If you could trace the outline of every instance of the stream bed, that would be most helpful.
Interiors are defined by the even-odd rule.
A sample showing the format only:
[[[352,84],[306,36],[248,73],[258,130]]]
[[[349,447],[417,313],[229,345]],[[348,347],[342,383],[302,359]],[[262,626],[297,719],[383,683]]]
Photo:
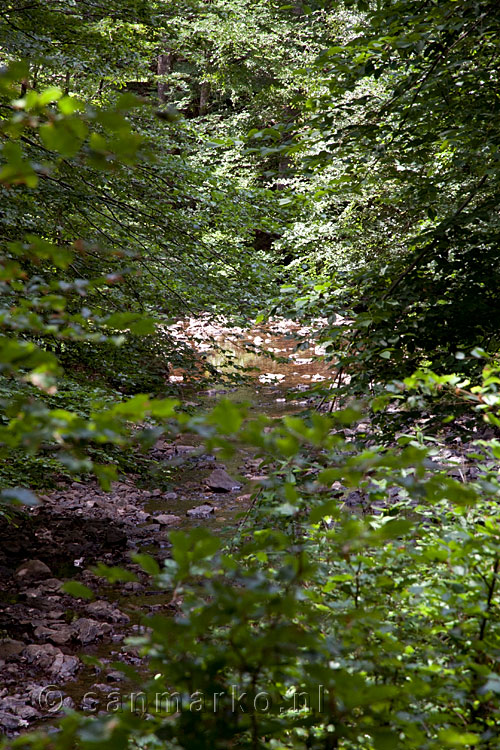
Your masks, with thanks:
[[[0,730],[13,735],[41,722],[54,721],[65,705],[94,713],[105,708],[110,695],[128,685],[124,674],[112,664],[128,665],[139,670],[146,668],[137,650],[124,641],[140,631],[145,614],[173,611],[169,593],[154,588],[149,577],[129,557],[134,552],[147,551],[159,561],[169,556],[169,531],[202,524],[229,539],[236,532],[240,519],[249,507],[252,490],[263,477],[259,468],[260,460],[246,447],[239,446],[229,461],[207,454],[197,436],[182,435],[173,440],[159,440],[150,454],[162,469],[157,488],[154,477],[146,487],[135,474],[122,476],[106,494],[95,481],[72,482],[40,496],[42,503],[19,525],[0,521]],[[205,362],[228,372],[228,381],[200,391],[179,371],[169,370],[169,381],[177,384],[181,399],[189,408],[208,411],[221,396],[248,405],[249,415],[263,413],[273,418],[302,411],[308,406],[307,389],[329,377],[328,367],[316,358],[319,348],[296,351],[297,336],[305,338],[308,331],[284,320],[254,331],[224,329],[206,322],[192,321],[179,323],[174,335],[196,346]],[[90,569],[100,562],[125,567],[136,579],[109,584]],[[65,580],[76,580],[94,591],[94,600],[67,594],[60,589]],[[85,656],[95,657],[99,663],[85,663]],[[230,377],[241,372],[240,383]]]

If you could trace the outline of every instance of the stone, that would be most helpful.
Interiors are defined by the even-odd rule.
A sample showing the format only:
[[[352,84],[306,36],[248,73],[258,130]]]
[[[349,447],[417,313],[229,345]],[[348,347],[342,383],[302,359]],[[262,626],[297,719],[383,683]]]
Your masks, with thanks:
[[[0,701],[0,711],[7,711],[24,720],[32,720],[40,716],[39,712],[29,705],[28,705],[24,699],[12,696],[7,696]]]
[[[74,628],[77,634],[78,640],[84,645],[92,642],[110,630],[110,626],[96,621],[96,620],[88,618],[79,618],[74,624]]]
[[[128,592],[136,592],[143,591],[144,587],[142,583],[136,582],[128,582],[124,584],[123,589]]]
[[[152,520],[155,522],[165,526],[175,525],[177,523],[181,521],[181,517],[171,514],[162,514],[155,516]]]
[[[5,639],[0,641],[0,659],[7,661],[16,657],[21,654],[24,649],[26,644],[20,641],[15,640],[11,639]]]
[[[217,468],[212,471],[207,480],[207,486],[211,489],[217,492],[230,492],[233,490],[240,489],[241,485],[231,478],[225,470],[221,468]]]
[[[74,676],[80,667],[80,662],[78,658],[74,656],[70,656],[59,652],[50,668],[49,672],[54,678],[58,678],[62,680],[68,679]]]
[[[211,505],[207,504],[204,504],[188,510],[186,515],[190,517],[206,518],[215,513],[215,507]]]
[[[40,645],[32,644],[26,647],[22,653],[28,662],[43,669],[49,669],[53,663],[58,654],[62,653],[60,649],[50,644],[44,644]]]
[[[62,623],[53,623],[52,627],[38,626],[34,632],[35,637],[41,640],[47,641],[47,640],[58,645],[63,645],[69,642],[75,635],[74,629],[69,625]]]
[[[50,578],[52,574],[49,567],[44,563],[36,558],[25,562],[20,565],[14,573],[14,577],[19,581],[30,581],[42,578]]]
[[[108,682],[119,682],[124,680],[124,674],[117,670],[111,670],[106,674],[106,678]]]
[[[163,499],[165,499],[167,501],[172,501],[177,499],[178,498],[178,494],[176,492],[172,491],[171,492],[167,492],[163,495]]]
[[[108,602],[103,600],[98,600],[86,606],[86,611],[94,617],[115,623],[129,623],[130,618],[125,614]]]
[[[15,730],[22,726],[25,722],[21,718],[10,713],[5,712],[0,710],[0,726],[8,730]]]

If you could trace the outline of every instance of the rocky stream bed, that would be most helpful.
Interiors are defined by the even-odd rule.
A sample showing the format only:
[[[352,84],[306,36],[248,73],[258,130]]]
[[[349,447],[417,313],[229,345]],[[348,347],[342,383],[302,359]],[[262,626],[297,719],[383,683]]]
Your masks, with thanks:
[[[237,448],[234,458],[225,463],[205,452],[201,442],[183,435],[172,441],[158,440],[151,455],[160,464],[173,467],[168,488],[144,487],[139,475],[128,474],[113,484],[110,492],[102,491],[96,481],[72,482],[40,496],[41,503],[20,523],[0,519],[0,730],[11,736],[42,722],[53,721],[66,706],[94,713],[106,706],[107,698],[131,683],[118,665],[145,668],[141,656],[126,640],[142,629],[144,616],[154,612],[170,613],[176,608],[169,593],[154,588],[150,577],[130,558],[133,553],[146,550],[160,562],[170,554],[169,531],[203,524],[230,539],[250,506],[252,490],[263,477],[259,460],[248,449]],[[250,404],[250,412],[278,416],[306,408],[307,396],[286,400],[291,390],[297,394],[329,376],[325,365],[313,359],[314,352],[295,352],[294,327],[283,323],[270,330],[247,335],[249,346],[243,346],[237,337],[243,334],[195,324],[194,329],[181,325],[178,335],[196,339],[199,350],[209,354],[218,366],[229,352],[233,363],[254,369],[253,381],[237,386],[218,386],[204,392],[186,391],[186,399],[193,399],[201,410],[210,407],[220,395]],[[467,425],[462,425],[461,433],[451,434],[445,448],[436,449],[435,461],[460,480],[477,478],[478,471],[472,440],[491,437],[487,432],[469,434]],[[99,563],[121,566],[135,575],[135,580],[111,584],[91,570]],[[359,492],[337,488],[345,503],[361,512],[377,512]],[[93,591],[93,601],[65,594],[61,587],[66,580],[77,580]],[[283,360],[270,360],[259,355],[261,345]],[[353,437],[371,428],[362,422],[351,431]],[[390,489],[387,502],[398,501],[398,491]],[[213,349],[214,342],[223,340],[226,353]],[[173,373],[170,377],[182,383],[182,373]]]
[[[126,638],[139,632],[144,614],[172,609],[169,595],[152,587],[151,579],[131,559],[131,553],[147,550],[160,562],[169,555],[169,530],[204,524],[228,536],[237,529],[240,515],[248,508],[252,486],[260,479],[259,462],[249,451],[239,450],[229,465],[203,452],[203,447],[182,437],[172,441],[159,440],[151,454],[157,462],[176,467],[169,490],[142,487],[138,477],[130,474],[113,483],[110,493],[102,491],[96,481],[67,483],[39,497],[41,504],[20,523],[0,519],[0,729],[10,736],[44,721],[51,721],[67,706],[94,712],[125,678],[123,673],[109,665],[116,662],[141,668],[142,661],[136,649],[126,643]],[[218,366],[229,357],[232,364],[254,369],[253,381],[239,386],[218,386],[201,393],[188,392],[187,397],[206,409],[221,395],[251,404],[251,410],[277,416],[304,407],[307,401],[286,402],[287,391],[307,389],[312,382],[325,379],[328,373],[310,354],[295,353],[294,326],[280,322],[270,331],[253,333],[241,344],[242,332],[194,322],[177,327],[178,337],[195,341],[197,347]],[[122,566],[134,574],[137,580],[111,585],[90,570],[98,563]],[[91,601],[64,593],[61,588],[66,580],[77,580],[92,590],[95,598]],[[270,360],[258,354],[261,346],[287,361]],[[99,664],[85,664],[84,655],[97,657]],[[170,373],[171,381],[179,383],[184,377],[181,373]]]

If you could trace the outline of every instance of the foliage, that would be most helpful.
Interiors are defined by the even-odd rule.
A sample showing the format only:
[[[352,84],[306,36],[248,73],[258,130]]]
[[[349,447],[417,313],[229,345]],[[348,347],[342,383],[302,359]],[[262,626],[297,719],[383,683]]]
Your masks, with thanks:
[[[307,251],[306,277],[298,273],[300,296],[309,296],[307,275],[317,273],[316,283],[325,284],[320,301],[313,292],[310,303],[302,304],[306,315],[321,313],[322,307],[348,311],[349,330],[339,331],[331,314],[324,338],[339,337],[338,357],[355,379],[360,393],[375,380],[395,377],[430,361],[441,373],[455,369],[455,352],[467,352],[479,345],[491,353],[498,350],[496,285],[498,233],[498,129],[493,125],[498,109],[498,15],[494,2],[442,2],[435,4],[403,1],[372,4],[348,3],[351,8],[364,11],[343,45],[330,45],[318,59],[317,71],[323,81],[301,110],[302,128],[287,151],[295,159],[298,176],[307,168],[301,218],[286,236],[287,243],[298,242]],[[297,270],[304,270],[302,250],[297,259]],[[466,357],[464,368],[477,362]]]
[[[24,736],[9,743],[13,747],[127,747],[131,741],[147,748],[265,747],[304,748],[388,748],[497,747],[499,734],[496,698],[499,689],[496,665],[500,634],[497,597],[500,533],[492,499],[499,497],[500,487],[491,457],[499,452],[496,439],[477,447],[484,455],[483,470],[473,482],[453,479],[432,445],[411,440],[390,451],[376,444],[358,451],[344,432],[363,416],[355,408],[306,418],[286,417],[270,433],[262,430],[272,421],[263,417],[242,424],[234,405],[227,401],[203,422],[197,417],[184,427],[208,435],[208,446],[231,444],[234,437],[258,448],[270,475],[261,490],[256,514],[229,548],[205,529],[171,533],[172,555],[161,572],[152,558],[139,554],[137,561],[172,595],[175,617],[152,615],[145,620],[149,633],[132,640],[149,654],[152,679],[135,703],[120,702],[99,717],[81,717],[73,713],[61,722],[61,732],[47,740]],[[485,373],[484,384],[463,392],[495,421],[499,404],[497,367]],[[423,372],[405,384],[407,388],[444,386],[451,380]],[[371,504],[364,513],[352,513],[344,499],[355,489],[367,494]],[[389,488],[398,488],[398,500],[387,503]],[[115,568],[109,570],[110,580],[121,580]]]

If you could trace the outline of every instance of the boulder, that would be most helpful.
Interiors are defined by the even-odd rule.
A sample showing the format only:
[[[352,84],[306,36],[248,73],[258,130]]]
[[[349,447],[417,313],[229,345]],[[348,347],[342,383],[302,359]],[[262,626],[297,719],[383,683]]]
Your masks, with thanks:
[[[152,520],[157,523],[164,526],[169,526],[174,525],[181,521],[181,517],[171,514],[160,514],[160,515],[153,517]]]
[[[0,659],[7,661],[16,657],[21,654],[24,649],[26,644],[20,641],[15,640],[11,639],[5,639],[0,641]]]
[[[64,623],[51,623],[51,627],[40,626],[35,629],[34,634],[36,638],[45,641],[50,641],[58,645],[63,645],[69,642],[75,635],[74,628]]]
[[[99,622],[93,619],[87,618],[79,618],[74,624],[73,626],[77,634],[77,637],[80,642],[85,645],[94,641],[98,638],[109,632],[111,628],[108,624]]]
[[[62,653],[60,649],[50,644],[41,644],[43,645],[30,644],[23,650],[22,654],[30,664],[41,667],[43,669],[49,669],[53,663],[57,655]]]
[[[59,652],[51,666],[49,671],[53,678],[57,678],[62,680],[66,680],[74,676],[80,667],[80,662],[78,658],[74,656],[70,656]]]
[[[22,563],[17,569],[14,574],[14,577],[19,581],[30,581],[45,578],[50,578],[52,574],[49,567],[44,563],[36,558]]]
[[[130,619],[127,615],[123,613],[108,602],[103,600],[98,600],[87,605],[86,611],[94,617],[110,622],[117,623],[128,623]]]
[[[187,511],[187,516],[191,517],[200,518],[206,518],[215,513],[216,508],[214,506],[207,504],[203,504]]]
[[[217,468],[212,471],[207,480],[207,486],[211,489],[217,492],[230,492],[233,490],[240,489],[241,485],[229,476],[225,470],[221,468]]]

